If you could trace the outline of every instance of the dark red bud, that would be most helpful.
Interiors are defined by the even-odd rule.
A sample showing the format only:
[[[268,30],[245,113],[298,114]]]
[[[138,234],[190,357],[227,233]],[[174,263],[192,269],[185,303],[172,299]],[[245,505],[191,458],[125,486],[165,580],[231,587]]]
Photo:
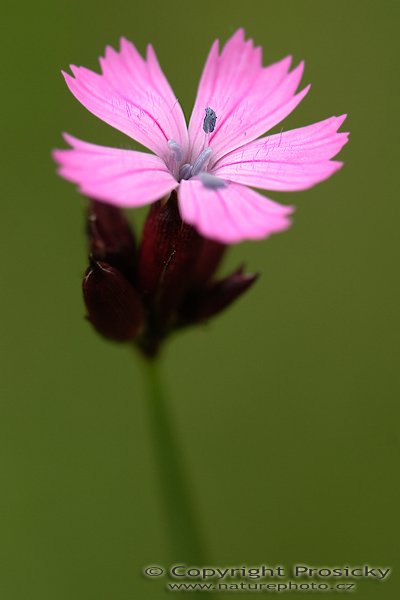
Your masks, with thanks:
[[[134,277],[135,272],[136,252],[136,245],[134,235],[127,219],[121,209],[107,204],[91,200],[88,211],[87,230],[89,239],[91,255],[97,261],[104,261],[118,269],[130,280]]]
[[[178,209],[176,195],[174,191],[167,202],[158,202],[152,205],[144,226],[142,241],[139,252],[138,271],[138,287],[158,315],[168,315],[176,308],[191,283],[192,271],[204,239],[190,226],[182,222]]]
[[[107,263],[92,260],[92,264],[85,273],[83,284],[83,293],[89,320],[98,332],[107,338],[120,342],[132,340],[137,337],[144,327],[145,318],[144,311],[139,295],[129,282],[117,269]]]
[[[226,249],[226,246],[216,241],[204,238],[203,237],[203,242],[192,271],[192,284],[193,288],[202,288],[210,279],[214,274],[220,264]]]
[[[181,311],[188,323],[192,323],[205,320],[217,314],[225,309],[250,288],[257,279],[259,274],[243,274],[243,268],[240,268],[230,275],[220,280],[211,283],[202,293],[189,297]]]

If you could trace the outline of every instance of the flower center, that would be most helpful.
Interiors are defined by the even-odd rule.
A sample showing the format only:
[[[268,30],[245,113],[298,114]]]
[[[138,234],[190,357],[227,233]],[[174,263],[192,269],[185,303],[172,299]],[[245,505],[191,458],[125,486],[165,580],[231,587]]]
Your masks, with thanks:
[[[183,150],[179,143],[174,140],[170,139],[167,143],[171,153],[171,159],[172,165],[171,170],[178,181],[189,179],[198,175],[204,186],[210,189],[214,189],[219,187],[223,187],[226,185],[224,181],[207,172],[207,166],[213,151],[208,144],[207,134],[214,132],[217,117],[215,111],[208,106],[205,110],[205,115],[203,123],[203,130],[206,136],[204,149],[200,152],[193,164],[187,163],[179,165],[183,159]]]
[[[201,152],[192,165],[188,163],[183,164],[180,168],[179,173],[179,180],[185,179],[189,179],[194,176],[198,175],[202,172],[205,171],[211,155],[212,154],[212,150],[209,146]]]

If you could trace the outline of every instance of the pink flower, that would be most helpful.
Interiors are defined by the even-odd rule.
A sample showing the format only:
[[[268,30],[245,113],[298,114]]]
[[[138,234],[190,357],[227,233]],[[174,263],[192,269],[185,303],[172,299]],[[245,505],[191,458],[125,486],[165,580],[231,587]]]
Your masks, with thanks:
[[[73,94],[90,112],[151,150],[154,154],[88,144],[65,133],[64,137],[72,149],[54,151],[54,158],[60,166],[59,174],[78,185],[82,193],[101,201],[121,207],[133,207],[149,204],[177,190],[180,214],[183,220],[197,229],[204,236],[227,244],[249,239],[259,239],[288,228],[292,208],[280,205],[246,186],[282,192],[304,190],[328,178],[342,166],[341,162],[331,160],[347,141],[348,134],[336,132],[347,116],[332,117],[312,125],[259,138],[291,113],[308,92],[310,86],[295,94],[303,73],[303,62],[290,72],[290,56],[267,67],[262,66],[261,49],[245,40],[243,30],[237,30],[219,54],[218,41],[214,42],[204,68],[188,128],[182,109],[160,67],[152,46],[148,47],[146,60],[142,58],[132,43],[122,37],[119,52],[107,46],[104,58],[100,58],[101,75],[82,67],[70,66],[74,77],[63,72],[66,83]]]

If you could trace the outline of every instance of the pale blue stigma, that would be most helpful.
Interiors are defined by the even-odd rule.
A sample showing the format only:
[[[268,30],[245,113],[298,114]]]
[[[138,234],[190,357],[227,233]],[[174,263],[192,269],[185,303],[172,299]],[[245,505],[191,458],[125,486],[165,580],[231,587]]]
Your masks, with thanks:
[[[212,133],[214,131],[216,123],[217,116],[214,110],[209,107],[208,106],[205,110],[206,115],[203,122],[203,129],[206,134],[208,133]]]
[[[195,161],[192,168],[192,172],[191,175],[194,176],[198,175],[203,169],[208,161],[212,153],[212,148],[208,147],[201,152]]]
[[[183,151],[181,147],[178,143],[171,139],[167,141],[167,143],[173,155],[175,161],[178,162],[182,161],[183,157]]]
[[[209,173],[203,172],[198,176],[204,187],[208,189],[215,189],[227,187],[227,183],[223,180]]]

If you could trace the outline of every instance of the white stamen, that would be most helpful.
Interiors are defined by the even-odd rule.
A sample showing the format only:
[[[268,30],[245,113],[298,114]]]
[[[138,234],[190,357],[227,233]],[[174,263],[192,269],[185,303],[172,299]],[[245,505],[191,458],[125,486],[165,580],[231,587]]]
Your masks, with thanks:
[[[192,168],[192,172],[191,175],[194,176],[198,175],[205,167],[212,153],[212,151],[211,147],[207,147],[201,152],[195,161]]]
[[[180,167],[179,174],[179,180],[185,179],[184,180],[190,179],[192,172],[192,165],[188,164],[190,163],[185,163]]]
[[[167,141],[167,143],[173,155],[175,161],[178,162],[182,161],[183,157],[183,151],[181,147],[178,143],[171,139]]]

